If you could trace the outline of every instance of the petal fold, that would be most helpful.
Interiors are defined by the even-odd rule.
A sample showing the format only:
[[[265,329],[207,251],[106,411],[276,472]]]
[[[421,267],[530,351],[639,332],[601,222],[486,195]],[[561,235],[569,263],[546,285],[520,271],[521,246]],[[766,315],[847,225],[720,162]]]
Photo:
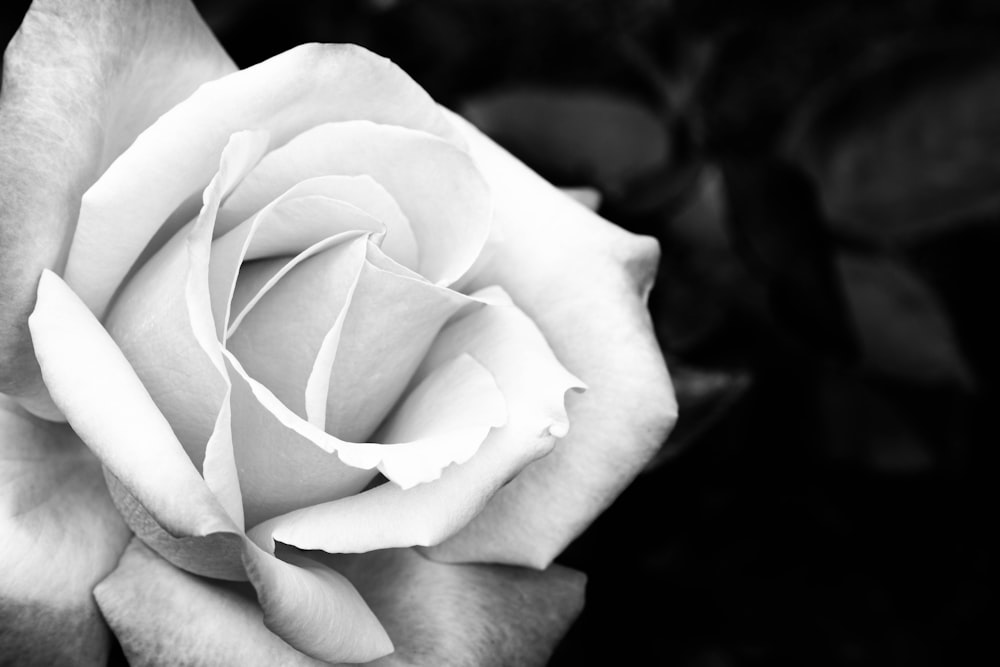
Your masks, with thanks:
[[[264,626],[262,611],[251,588],[244,584],[226,584],[194,576],[172,566],[135,539],[125,553],[115,571],[97,586],[94,594],[103,614],[114,631],[130,663],[136,665],[208,667],[270,667],[274,665],[286,665],[290,667],[319,667],[330,663],[304,655]]]
[[[502,291],[495,289],[471,295],[491,303],[449,323],[436,339],[416,377],[419,383],[466,354],[490,373],[505,402],[507,414],[506,425],[492,429],[475,454],[464,463],[447,467],[438,479],[405,490],[390,482],[351,496],[294,511],[269,520],[251,529],[248,535],[264,548],[272,551],[274,541],[310,550],[318,549],[332,553],[355,553],[387,548],[437,545],[460,530],[480,511],[492,495],[532,461],[550,452],[556,437],[564,435],[568,426],[564,400],[565,392],[581,383],[561,366],[532,322],[511,303],[505,303]],[[348,448],[346,461],[356,454]]]
[[[29,323],[44,382],[74,430],[106,468],[110,479],[119,481],[126,494],[115,494],[119,508],[136,533],[150,533],[150,525],[137,523],[147,512],[159,530],[176,539],[207,538],[224,548],[229,542],[226,536],[240,533],[197,471],[165,419],[115,343],[82,302],[58,276],[46,270],[40,280],[37,303]],[[217,576],[242,578],[239,565],[226,558],[232,555],[231,549],[205,552],[206,562],[184,560],[180,565]],[[179,546],[177,555],[186,559],[191,552]]]
[[[501,284],[541,330],[557,357],[589,386],[587,393],[568,397],[570,432],[548,456],[534,463],[495,496],[488,506],[464,531],[433,551],[434,557],[450,561],[486,561],[545,567],[617,497],[664,441],[676,419],[676,402],[662,354],[654,336],[646,304],[660,254],[655,239],[633,235],[613,226],[553,187],[469,124],[453,114],[453,121],[465,131],[474,159],[493,190],[496,222],[504,231],[502,240],[492,240],[468,278],[466,290]]]
[[[304,132],[267,156],[223,207],[223,215],[241,219],[248,216],[297,182],[320,174],[368,175],[391,194],[409,221],[419,249],[419,273],[435,284],[448,285],[455,281],[473,264],[490,232],[491,216],[489,190],[465,151],[436,136],[409,128],[378,124],[366,120],[323,124]]]
[[[396,652],[374,663],[372,667],[419,667],[426,665],[445,667],[502,667],[508,665],[540,667],[547,663],[555,647],[583,608],[585,577],[581,572],[554,565],[542,572],[496,565],[451,565],[433,562],[410,550],[391,550],[352,556],[334,556],[326,560],[343,573],[355,584],[385,626],[396,647]]]
[[[220,350],[221,346],[215,330],[209,291],[212,231],[216,212],[223,198],[259,159],[268,142],[264,133],[243,132],[233,135],[220,161],[217,173],[203,194],[203,207],[198,217],[178,233],[136,273],[124,288],[107,318],[106,327],[197,467],[201,470],[206,445],[215,428],[227,389]]]

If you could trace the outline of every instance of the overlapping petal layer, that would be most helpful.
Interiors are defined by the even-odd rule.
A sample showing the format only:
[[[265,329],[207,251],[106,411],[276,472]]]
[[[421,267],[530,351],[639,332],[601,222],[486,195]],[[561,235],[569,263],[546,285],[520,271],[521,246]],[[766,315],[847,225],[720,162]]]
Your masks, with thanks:
[[[433,283],[447,285],[455,281],[468,269],[479,254],[490,232],[491,218],[490,192],[468,154],[452,143],[421,131],[364,121],[323,124],[303,132],[282,147],[272,151],[235,191],[220,212],[221,221],[245,219],[297,182],[323,174],[368,175],[392,195],[409,221],[420,250],[417,272]]]
[[[266,521],[250,531],[251,538],[270,550],[274,540],[304,549],[321,549],[328,552],[358,552],[394,547],[438,544],[466,525],[497,490],[532,461],[549,452],[555,439],[569,428],[563,399],[567,390],[581,384],[560,365],[538,330],[525,315],[507,301],[497,288],[486,294],[473,294],[493,302],[450,323],[435,340],[415,378],[429,381],[438,370],[465,354],[489,371],[506,404],[507,420],[504,427],[493,429],[474,456],[462,464],[446,468],[439,479],[405,490],[395,484],[386,484],[341,499],[304,508]]]
[[[583,606],[584,575],[558,566],[541,573],[495,565],[453,566],[431,562],[406,549],[336,559],[330,563],[349,577],[388,628],[396,651],[372,664],[381,667],[463,666],[498,667],[506,665],[540,666],[546,663],[554,647]],[[187,665],[194,667],[270,667],[274,665],[317,667],[322,664],[290,647],[265,628],[260,610],[250,592],[237,586],[224,587],[175,569],[139,543],[132,542],[118,568],[97,587],[95,596],[132,664]]]
[[[83,193],[114,158],[151,122],[202,84],[237,69],[187,0],[166,0],[140,3],[129,0],[35,0],[4,54],[2,94],[0,98],[0,348],[0,391],[17,395],[35,411],[57,417],[43,391],[26,323],[33,304],[38,278],[43,268],[62,270]]]
[[[205,190],[203,207],[199,217],[180,232],[135,275],[122,292],[106,322],[107,329],[178,437],[199,469],[205,456],[205,447],[215,426],[226,389],[224,371],[215,333],[208,290],[210,247],[215,213],[221,201],[259,159],[267,144],[266,134],[245,132],[233,136],[217,167],[216,176]]]
[[[113,294],[132,265],[169,216],[211,178],[230,135],[246,129],[262,129],[270,134],[272,147],[280,146],[296,135],[321,123],[362,118],[411,128],[462,143],[426,92],[389,61],[354,45],[301,45],[252,67],[203,86],[148,127],[83,196],[77,228],[66,264],[65,278],[95,313],[102,316]],[[126,227],[118,223],[125,218],[131,222]]]
[[[569,397],[571,431],[548,456],[534,463],[495,496],[480,515],[462,532],[429,553],[448,561],[490,561],[544,567],[624,489],[661,444],[676,419],[676,399],[644,304],[656,270],[659,249],[653,239],[634,236],[607,222],[554,188],[461,118],[452,115],[454,123],[463,129],[477,164],[494,193],[496,223],[504,230],[502,240],[491,242],[465,282],[468,289],[501,284],[540,329],[560,360],[591,387],[587,393]]]
[[[249,296],[250,302],[240,314],[240,320],[228,336],[227,347],[241,362],[248,374],[265,385],[288,407],[300,416],[306,417],[306,388],[316,359],[329,332],[335,327],[342,329],[346,313],[357,290],[368,246],[368,237],[346,234],[349,238],[297,263],[279,278],[260,296]],[[271,273],[271,265],[281,264],[281,259],[245,267],[241,274],[237,289],[248,284],[255,285],[257,280],[248,280],[248,274],[259,270],[266,276]]]
[[[204,87],[147,129],[85,195],[65,274],[83,300],[51,273],[43,277],[31,326],[43,374],[56,404],[104,466],[116,504],[138,536],[168,560],[196,573],[252,582],[267,627],[309,655],[333,661],[371,659],[392,649],[385,632],[350,582],[355,582],[407,651],[462,663],[486,661],[484,650],[442,629],[454,625],[490,645],[510,639],[482,616],[512,613],[493,576],[430,562],[410,551],[340,558],[348,579],[309,559],[287,562],[273,556],[274,542],[344,553],[422,544],[440,559],[501,561],[544,567],[629,481],[668,430],[676,409],[643,305],[656,262],[655,246],[616,230],[561,195],[470,127],[452,124],[421,89],[387,61],[355,48],[310,45]],[[143,631],[123,610],[139,603],[135,584],[146,570],[177,576],[144,547],[134,546],[98,596],[129,651],[148,656]],[[65,190],[71,201],[120,148],[120,137],[94,139],[87,127]],[[275,658],[291,658],[236,595],[223,603]],[[103,315],[137,256],[153,257],[122,290],[107,320],[113,343],[87,309]],[[594,388],[588,396],[572,396],[567,417],[565,392],[582,384],[558,363],[563,361]],[[65,235],[66,203],[59,200],[47,248]],[[218,597],[183,573],[176,585],[196,584],[200,601],[214,605]],[[493,592],[490,604],[451,587],[456,582]],[[447,288],[457,283],[465,292],[503,284],[523,311],[496,289],[466,296]],[[540,659],[537,649],[503,657],[523,665]],[[500,624],[519,637],[531,636],[531,624]],[[560,619],[571,619],[580,599],[570,594]],[[435,635],[424,638],[415,619],[429,619]],[[392,482],[369,488],[378,470]],[[206,182],[200,213],[192,205]],[[386,664],[405,664],[406,651]]]
[[[248,578],[255,588],[268,627],[301,650],[326,661],[369,660],[391,651],[391,644],[378,621],[346,580],[327,570],[300,567],[279,560],[256,547],[237,528],[203,480],[116,345],[78,297],[55,275],[46,271],[39,287],[38,301],[29,323],[45,382],[69,423],[108,470],[110,480],[127,492],[115,498],[135,531],[147,539],[159,531],[157,551],[189,570],[232,579]]]

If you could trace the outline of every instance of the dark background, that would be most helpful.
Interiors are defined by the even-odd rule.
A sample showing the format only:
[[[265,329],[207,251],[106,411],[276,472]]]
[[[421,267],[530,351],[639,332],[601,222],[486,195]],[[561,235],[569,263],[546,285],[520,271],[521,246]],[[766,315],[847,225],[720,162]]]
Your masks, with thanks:
[[[955,665],[998,653],[988,611],[996,606],[996,549],[987,541],[994,528],[1000,327],[995,323],[1000,249],[1000,4],[983,0],[891,0],[887,2],[722,0],[205,0],[196,4],[239,65],[247,66],[304,41],[355,41],[395,60],[440,101],[469,117],[559,186],[592,185],[604,194],[600,213],[621,226],[659,238],[664,256],[650,306],[682,406],[679,424],[659,456],[610,509],[559,560],[589,574],[587,607],[552,659],[552,665],[649,664],[694,667],[773,665]],[[0,9],[4,43],[17,25],[26,1]]]

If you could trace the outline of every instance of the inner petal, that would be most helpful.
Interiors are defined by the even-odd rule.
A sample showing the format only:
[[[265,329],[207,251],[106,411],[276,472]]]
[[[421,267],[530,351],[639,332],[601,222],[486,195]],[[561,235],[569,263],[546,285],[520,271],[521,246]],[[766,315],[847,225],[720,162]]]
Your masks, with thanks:
[[[412,390],[379,430],[374,439],[387,450],[378,469],[403,489],[438,479],[446,466],[453,463],[465,463],[475,454],[492,428],[503,426],[507,418],[506,402],[491,372],[469,355],[463,354],[438,367]]]
[[[400,263],[415,270],[418,265],[418,248],[410,223],[391,194],[370,175],[323,175],[302,180],[291,186],[288,190],[262,209],[260,213],[282,200],[297,196],[320,195],[352,205],[379,220],[386,227],[387,237],[383,245],[384,251]],[[248,222],[246,206],[232,203],[228,199],[219,210],[215,229],[216,237],[226,234],[242,223]],[[255,197],[255,201],[260,201],[260,197]]]
[[[393,226],[390,230],[383,221],[366,210],[340,198],[344,186],[335,178],[321,177],[305,181],[295,185],[251,218],[215,239],[212,245],[210,286],[213,313],[220,338],[230,317],[230,306],[238,273],[242,262],[262,258],[296,254],[325,238],[352,230],[375,232],[381,237],[392,236],[392,248],[405,258],[416,257],[415,243],[405,218],[393,217],[390,203],[383,207],[375,206]]]
[[[489,190],[468,154],[448,142],[427,133],[396,126],[375,124],[367,121],[351,121],[319,125],[300,134],[284,146],[271,152],[226,201],[224,217],[228,219],[245,219],[295,183],[316,174],[369,175],[391,193],[410,222],[420,249],[418,271],[434,284],[449,285],[463,275],[479,255],[490,231],[492,206]]]
[[[355,236],[296,264],[275,282],[248,310],[240,323],[232,331],[226,346],[241,362],[248,373],[266,386],[286,405],[300,416],[305,416],[305,389],[314,360],[327,333],[335,324],[342,310],[349,304],[364,262],[368,240],[366,236]],[[259,267],[267,274],[270,265],[283,260],[273,260],[262,265],[256,263],[245,266],[237,283],[245,283]]]
[[[478,302],[457,292],[431,284],[401,267],[384,268],[391,265],[373,244],[368,243],[369,260],[362,265],[360,277],[345,319],[335,359],[329,374],[325,430],[343,440],[359,442],[369,438],[400,398],[438,333],[447,321],[462,308]],[[371,260],[376,256],[381,267]]]

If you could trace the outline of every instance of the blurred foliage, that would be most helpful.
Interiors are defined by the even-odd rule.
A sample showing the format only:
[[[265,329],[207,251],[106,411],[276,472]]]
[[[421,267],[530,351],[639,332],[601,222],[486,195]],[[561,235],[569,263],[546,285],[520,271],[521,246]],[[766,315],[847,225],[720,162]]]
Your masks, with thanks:
[[[590,575],[587,608],[553,659],[553,664],[658,664],[697,667],[760,665],[951,665],[993,652],[987,622],[994,601],[997,552],[988,538],[995,498],[1000,329],[992,317],[1000,275],[1000,5],[988,0],[786,1],[782,0],[203,0],[196,3],[239,65],[249,65],[303,41],[355,41],[394,59],[439,100],[470,117],[558,185],[599,188],[605,218],[660,240],[664,255],[650,307],[677,386],[682,414],[676,431],[644,474],[561,559]],[[1,24],[8,36],[23,10],[5,8]]]

